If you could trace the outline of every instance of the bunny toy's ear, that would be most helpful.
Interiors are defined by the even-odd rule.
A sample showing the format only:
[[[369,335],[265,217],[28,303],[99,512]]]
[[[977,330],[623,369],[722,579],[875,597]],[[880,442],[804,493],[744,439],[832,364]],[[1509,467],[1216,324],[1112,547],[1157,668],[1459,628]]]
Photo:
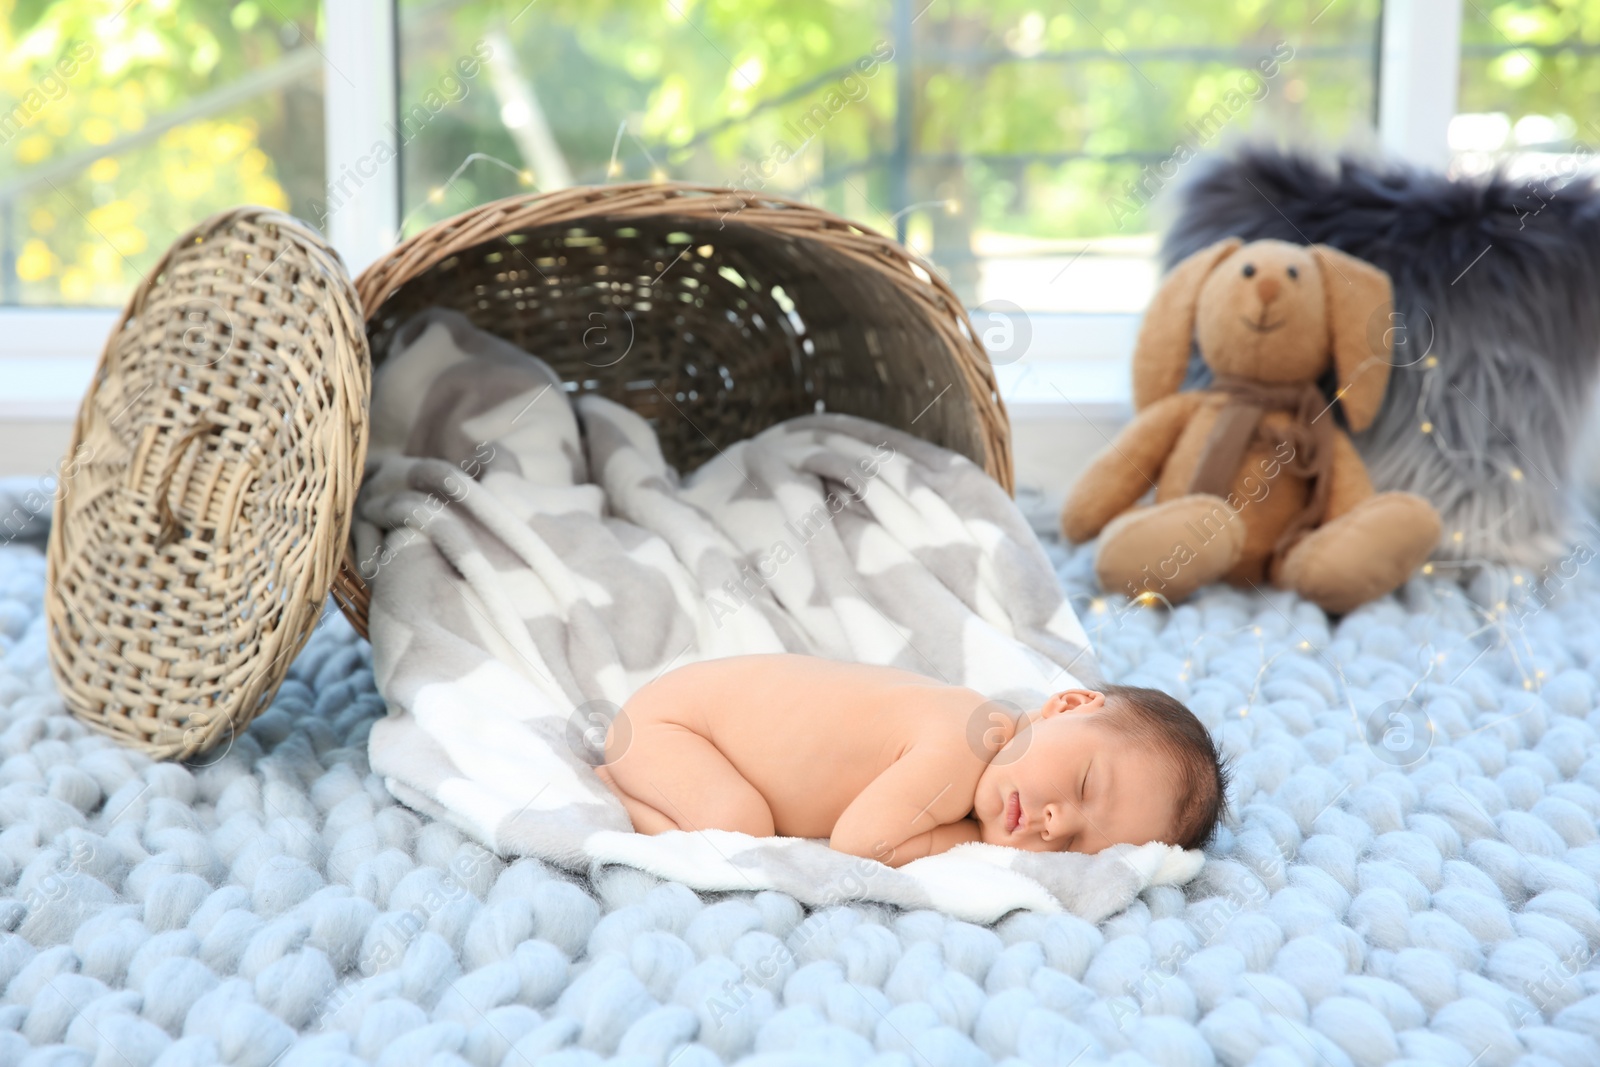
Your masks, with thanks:
[[[1393,303],[1389,274],[1367,262],[1322,244],[1309,247],[1321,270],[1326,300],[1326,317],[1334,364],[1339,384],[1338,397],[1351,432],[1363,431],[1371,424],[1381,406],[1390,377],[1392,362],[1390,323]]]
[[[1244,243],[1240,237],[1228,237],[1188,256],[1170,271],[1153,297],[1143,317],[1132,359],[1133,400],[1136,411],[1177,391],[1184,379],[1190,354],[1200,288],[1215,266]]]

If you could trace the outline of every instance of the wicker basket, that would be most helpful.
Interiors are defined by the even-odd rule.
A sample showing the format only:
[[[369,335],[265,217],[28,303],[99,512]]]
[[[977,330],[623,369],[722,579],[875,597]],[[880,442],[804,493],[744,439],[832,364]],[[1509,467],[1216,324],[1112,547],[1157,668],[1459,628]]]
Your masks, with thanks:
[[[212,217],[180,238],[138,287],[108,341],[80,412],[61,473],[47,556],[48,643],[53,671],[69,709],[87,724],[160,758],[189,758],[226,741],[269,705],[287,669],[318,621],[347,540],[367,440],[368,358],[354,291],[339,258],[302,222],[266,208],[241,208]]]
[[[666,458],[684,471],[714,457],[719,449],[792,416],[823,410],[858,414],[916,434],[974,459],[1009,491],[1013,489],[1008,420],[987,357],[961,304],[945,283],[889,238],[801,202],[733,190],[676,183],[639,183],[577,188],[498,200],[436,224],[398,246],[357,278],[374,363],[388,355],[390,336],[413,314],[429,306],[447,306],[550,363],[572,390],[596,391],[645,415],[657,431]],[[353,625],[365,636],[368,595],[352,547],[334,585],[333,593]]]
[[[966,454],[1010,491],[1009,426],[987,358],[959,301],[943,282],[889,239],[800,202],[719,188],[645,183],[572,189],[493,202],[437,224],[394,249],[351,284],[337,256],[304,223],[263,208],[242,208],[213,217],[179,239],[136,291],[110,338],[80,412],[62,476],[48,556],[47,610],[52,667],[70,710],[91,725],[158,758],[191,758],[229,740],[268,706],[331,593],[363,636],[369,595],[349,544],[353,505],[365,462],[371,360],[383,360],[397,326],[427,306],[447,306],[551,363],[572,391],[596,391],[641,412],[655,427],[667,459],[685,471],[786,417],[827,409],[870,417]]]

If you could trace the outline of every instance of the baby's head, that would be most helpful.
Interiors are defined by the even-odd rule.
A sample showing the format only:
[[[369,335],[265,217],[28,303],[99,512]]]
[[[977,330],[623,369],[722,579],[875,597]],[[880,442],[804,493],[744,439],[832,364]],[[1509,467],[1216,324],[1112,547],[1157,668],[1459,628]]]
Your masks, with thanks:
[[[1104,686],[1097,690],[1072,689],[1052,695],[1041,708],[1016,721],[1014,733],[993,739],[999,746],[977,784],[973,812],[982,827],[982,841],[1036,851],[1097,852],[1114,844],[1162,841],[1188,848],[1205,848],[1222,818],[1230,771],[1201,722],[1182,704],[1159,690],[1127,686]]]

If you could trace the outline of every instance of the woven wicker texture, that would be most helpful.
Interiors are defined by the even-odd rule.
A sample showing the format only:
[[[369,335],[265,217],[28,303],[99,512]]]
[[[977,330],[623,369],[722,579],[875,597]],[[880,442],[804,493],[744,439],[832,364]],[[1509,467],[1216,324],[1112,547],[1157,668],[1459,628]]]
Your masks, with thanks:
[[[429,306],[447,306],[550,363],[572,390],[596,391],[637,411],[652,422],[669,462],[686,471],[714,457],[721,448],[795,415],[821,410],[858,414],[919,435],[972,458],[1009,490],[1013,487],[1008,423],[988,359],[959,300],[943,281],[889,238],[804,203],[735,190],[673,182],[580,187],[495,201],[443,221],[407,240],[363,272],[356,282],[375,365],[388,355],[390,337],[411,315]],[[368,593],[350,550],[332,591],[352,623],[365,636]]]
[[[355,293],[337,256],[303,223],[279,212],[248,206],[213,216],[180,238],[138,287],[110,337],[79,413],[60,481],[48,552],[47,616],[52,668],[71,712],[94,727],[160,758],[190,758],[225,741],[267,707],[292,661],[315,627],[345,547],[366,447],[369,366]]]

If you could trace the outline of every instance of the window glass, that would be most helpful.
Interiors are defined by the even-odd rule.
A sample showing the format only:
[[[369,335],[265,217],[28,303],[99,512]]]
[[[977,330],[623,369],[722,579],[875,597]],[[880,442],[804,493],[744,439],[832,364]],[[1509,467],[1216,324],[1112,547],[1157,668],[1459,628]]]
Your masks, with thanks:
[[[0,98],[10,106],[0,110],[0,304],[119,306],[177,236],[214,212],[244,204],[272,205],[310,221],[324,188],[322,60],[316,43],[320,5],[314,0],[243,0],[230,4],[193,0],[107,4],[61,1],[11,4],[0,26]]]
[[[401,111],[413,116],[401,154],[407,234],[477,203],[533,187],[659,178],[748,186],[808,201],[902,237],[935,263],[969,305],[1000,298],[1034,310],[1138,310],[1150,295],[1160,192],[1180,179],[1192,154],[1247,137],[1315,142],[1324,147],[1371,143],[1379,5],[1376,0],[1259,3],[1215,0],[748,0],[720,3],[647,0],[401,0]]]
[[[1584,0],[1561,2],[1517,2],[1463,7],[1461,70],[1457,112],[1448,132],[1454,172],[1475,175],[1499,167],[1512,174],[1535,178],[1559,179],[1594,167],[1593,153],[1600,141],[1600,1]]]

